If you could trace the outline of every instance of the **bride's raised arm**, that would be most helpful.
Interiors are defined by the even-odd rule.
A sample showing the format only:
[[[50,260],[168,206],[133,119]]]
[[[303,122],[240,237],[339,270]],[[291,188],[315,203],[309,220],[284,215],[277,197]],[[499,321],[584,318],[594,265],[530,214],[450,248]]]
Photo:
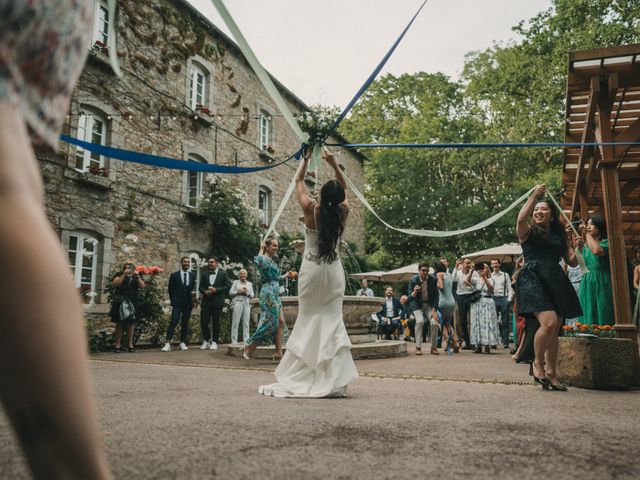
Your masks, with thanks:
[[[330,153],[328,149],[324,147],[323,157],[326,162],[333,168],[337,182],[342,186],[345,192],[345,200],[341,203],[348,211],[349,205],[347,196],[348,192],[348,188],[346,179],[342,170],[338,164],[336,160],[334,155]]]

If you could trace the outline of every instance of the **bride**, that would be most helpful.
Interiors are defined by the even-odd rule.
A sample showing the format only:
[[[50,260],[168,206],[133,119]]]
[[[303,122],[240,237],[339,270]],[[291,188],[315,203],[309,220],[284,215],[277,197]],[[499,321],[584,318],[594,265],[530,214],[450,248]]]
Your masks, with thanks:
[[[346,388],[358,375],[350,352],[351,344],[343,322],[342,309],[345,285],[344,271],[337,252],[349,210],[346,194],[346,181],[333,155],[325,150],[323,158],[335,171],[336,179],[328,181],[321,188],[319,205],[312,199],[306,189],[304,180],[307,168],[307,157],[302,161],[296,175],[296,193],[304,215],[305,233],[305,249],[299,276],[299,313],[286,347],[286,352],[275,372],[278,383],[259,386],[259,393],[272,396],[313,398],[346,396]]]

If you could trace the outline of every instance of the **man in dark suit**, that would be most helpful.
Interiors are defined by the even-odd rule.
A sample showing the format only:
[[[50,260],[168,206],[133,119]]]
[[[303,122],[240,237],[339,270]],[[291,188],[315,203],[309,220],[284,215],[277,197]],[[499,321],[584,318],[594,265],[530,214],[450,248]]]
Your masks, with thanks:
[[[195,288],[195,274],[190,271],[191,262],[189,257],[185,256],[181,258],[181,269],[171,274],[169,279],[168,290],[172,308],[171,321],[167,331],[166,343],[161,350],[167,352],[171,350],[170,342],[179,319],[181,321],[180,350],[188,350],[186,343],[188,338],[189,321],[194,302]]]
[[[230,289],[231,284],[227,273],[219,267],[219,261],[217,257],[213,256],[208,259],[208,269],[201,276],[199,287],[199,291],[203,295],[201,306],[201,328],[203,339],[203,343],[201,349],[217,350],[218,346],[220,331],[220,323],[226,296]],[[213,334],[211,337],[209,326],[209,322],[213,322]]]
[[[391,340],[391,335],[395,330],[397,336],[400,330],[401,306],[399,299],[393,296],[393,289],[390,285],[385,288],[385,301],[381,306],[381,311],[377,313],[379,324],[381,331],[385,336],[385,340]]]
[[[429,275],[429,265],[425,262],[419,263],[419,273],[411,278],[408,286],[409,308],[412,311],[416,321],[415,330],[416,355],[422,355],[421,347],[422,341],[422,332],[425,320],[429,321],[431,344],[431,354],[435,355],[439,355],[437,348],[437,336],[439,325],[437,311],[439,299],[439,292],[437,286],[437,280],[433,275]]]

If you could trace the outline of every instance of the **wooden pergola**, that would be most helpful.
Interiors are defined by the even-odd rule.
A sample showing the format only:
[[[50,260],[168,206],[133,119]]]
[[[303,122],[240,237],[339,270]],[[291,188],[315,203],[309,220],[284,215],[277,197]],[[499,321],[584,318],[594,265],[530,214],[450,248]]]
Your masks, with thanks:
[[[593,212],[604,213],[607,225],[614,301],[615,327],[620,337],[633,339],[637,346],[636,328],[632,323],[626,255],[627,251],[640,245],[640,145],[622,144],[574,147],[565,148],[563,170],[563,186],[562,205],[569,217],[585,219]],[[569,143],[583,143],[640,142],[640,44],[573,52],[569,54],[565,141]]]

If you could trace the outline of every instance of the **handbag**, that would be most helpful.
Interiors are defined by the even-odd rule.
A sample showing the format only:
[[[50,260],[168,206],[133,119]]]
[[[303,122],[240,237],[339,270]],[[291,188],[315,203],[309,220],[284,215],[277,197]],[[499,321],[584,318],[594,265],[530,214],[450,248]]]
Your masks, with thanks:
[[[469,295],[468,299],[469,297],[468,303],[474,303],[478,301],[481,297],[482,293],[481,290],[476,290],[470,294]]]
[[[124,298],[119,308],[120,318],[121,321],[130,320],[134,320],[135,310],[133,303],[130,299]]]

